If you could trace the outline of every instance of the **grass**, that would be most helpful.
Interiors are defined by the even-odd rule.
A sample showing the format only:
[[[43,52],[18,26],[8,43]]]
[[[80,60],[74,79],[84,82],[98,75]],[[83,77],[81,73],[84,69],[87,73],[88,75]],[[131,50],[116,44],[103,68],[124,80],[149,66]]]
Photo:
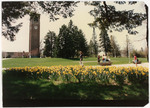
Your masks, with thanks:
[[[54,58],[16,58],[14,59],[3,60],[2,62],[2,66],[3,68],[16,67],[20,67],[31,66],[29,67],[38,66],[47,66],[60,65],[64,66],[69,65],[79,65],[79,60],[78,58],[72,59],[55,58]],[[95,57],[86,57],[88,58],[84,58],[83,61],[83,62],[85,66],[92,65],[97,65],[97,58]],[[111,58],[111,60],[113,63],[114,64],[127,64],[129,63],[129,59],[127,58]],[[138,59],[142,61],[142,64],[143,62],[147,62],[147,59],[145,58],[140,58]],[[132,57],[131,60],[133,59]]]
[[[25,106],[29,107],[34,106],[32,107],[39,106],[37,107],[44,106],[49,102],[49,106],[53,106],[51,105],[57,106],[60,101],[60,105],[64,105],[64,103],[67,107],[70,101],[74,104],[70,104],[77,106],[80,102],[81,104],[79,105],[89,105],[89,102],[95,102],[97,102],[91,105],[104,105],[104,101],[108,100],[105,105],[107,106],[109,102],[111,107],[113,103],[114,104],[118,106],[121,103],[120,100],[128,100],[127,102],[131,103],[132,106],[135,101],[135,105],[143,103],[145,103],[141,105],[145,105],[148,101],[148,84],[144,83],[141,84],[137,83],[126,83],[122,85],[117,84],[112,82],[105,84],[101,82],[80,82],[82,83],[76,82],[71,82],[55,81],[51,81],[44,79],[34,79],[28,78],[22,75],[22,73],[20,74],[16,74],[9,72],[3,71],[3,103],[4,107],[20,107]],[[119,103],[117,102],[116,104],[111,102],[110,100],[119,100]],[[68,60],[58,59],[57,59],[63,63]],[[33,65],[34,65],[33,60],[29,59],[21,59],[24,60],[31,60]],[[52,60],[50,59],[40,59],[44,61],[47,60]],[[56,59],[56,58],[53,59],[57,64]],[[138,102],[134,100],[138,100],[140,102]],[[127,104],[123,103],[123,106]],[[12,60],[17,60],[15,59],[9,59]],[[86,104],[85,100],[88,101]],[[75,101],[75,100],[79,100],[80,101]],[[67,61],[71,61],[73,60],[69,60]],[[21,65],[21,60],[20,63]]]
[[[68,83],[60,81],[51,81],[42,79],[38,80],[29,79],[29,78],[15,76],[14,74],[7,74],[4,70],[3,72],[3,105],[6,107],[13,107],[11,106],[18,107],[27,106],[27,107],[31,106],[36,107],[34,106],[40,105],[37,107],[44,106],[47,104],[50,106],[55,105],[53,106],[57,106],[60,102],[60,105],[93,105],[104,105],[104,100],[130,100],[127,103],[131,103],[131,105],[135,102],[136,104],[134,105],[140,104],[142,101],[144,106],[146,103],[141,100],[148,100],[148,84],[125,84],[121,86],[113,84],[105,84],[93,82],[89,83],[83,82],[84,83],[70,82]],[[62,66],[71,65],[79,65],[79,59],[76,58],[74,59],[52,58],[16,58],[14,59],[3,60],[2,62],[3,66],[1,67],[6,68],[12,67],[39,66],[43,66],[64,65]],[[127,58],[110,58],[114,65],[115,64],[126,64],[129,62]],[[97,58],[93,57],[89,57],[91,58],[84,58],[84,65],[97,65]],[[115,103],[110,101],[105,103],[106,107],[110,102],[110,106],[113,104],[117,105],[122,103],[120,101],[115,104]],[[139,58],[142,62],[146,62],[146,58]],[[95,102],[94,104],[89,101],[87,100],[91,100]],[[133,100],[139,100],[140,102],[131,101]],[[86,103],[85,99],[89,102]],[[80,100],[81,101],[76,101],[76,100]],[[122,105],[126,105],[126,102],[125,104]],[[41,101],[36,101],[39,100]],[[66,100],[68,101],[63,101]]]

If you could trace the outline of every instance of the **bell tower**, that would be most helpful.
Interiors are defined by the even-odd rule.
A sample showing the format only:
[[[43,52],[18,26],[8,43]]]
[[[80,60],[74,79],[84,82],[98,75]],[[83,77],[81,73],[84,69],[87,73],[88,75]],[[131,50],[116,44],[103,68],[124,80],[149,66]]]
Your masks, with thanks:
[[[33,14],[35,15],[31,15],[30,18],[30,23],[29,27],[30,25],[29,30],[29,51],[30,57],[39,57],[40,53],[39,51],[40,43],[40,14]]]

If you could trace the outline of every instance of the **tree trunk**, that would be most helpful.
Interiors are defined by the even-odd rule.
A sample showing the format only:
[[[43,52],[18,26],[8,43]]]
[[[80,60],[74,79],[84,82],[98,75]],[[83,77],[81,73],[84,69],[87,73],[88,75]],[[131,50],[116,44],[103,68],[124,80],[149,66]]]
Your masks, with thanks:
[[[147,26],[146,35],[147,47],[148,52],[149,52],[149,48],[148,37],[148,31],[149,33],[148,28],[149,28],[148,25],[148,7],[145,3],[146,14],[147,18]],[[147,60],[149,63],[149,54],[147,52]]]

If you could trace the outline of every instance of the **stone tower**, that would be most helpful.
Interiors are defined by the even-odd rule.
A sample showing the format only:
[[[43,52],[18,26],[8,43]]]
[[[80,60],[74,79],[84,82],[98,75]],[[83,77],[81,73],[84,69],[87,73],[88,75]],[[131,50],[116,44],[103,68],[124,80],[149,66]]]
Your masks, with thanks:
[[[40,15],[39,14],[35,14],[37,15],[30,16],[30,25],[29,30],[30,28],[29,33],[29,51],[30,57],[39,57],[40,53],[39,51],[40,43]]]

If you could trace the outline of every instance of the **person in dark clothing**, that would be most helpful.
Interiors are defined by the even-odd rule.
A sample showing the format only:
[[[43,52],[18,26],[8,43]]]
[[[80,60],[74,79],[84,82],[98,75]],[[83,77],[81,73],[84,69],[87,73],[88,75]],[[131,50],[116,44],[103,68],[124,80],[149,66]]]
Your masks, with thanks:
[[[98,58],[98,64],[100,64],[101,58],[100,60],[100,56],[99,54],[97,60]]]
[[[83,62],[83,54],[81,50],[80,53],[80,64],[83,65],[82,60]]]

